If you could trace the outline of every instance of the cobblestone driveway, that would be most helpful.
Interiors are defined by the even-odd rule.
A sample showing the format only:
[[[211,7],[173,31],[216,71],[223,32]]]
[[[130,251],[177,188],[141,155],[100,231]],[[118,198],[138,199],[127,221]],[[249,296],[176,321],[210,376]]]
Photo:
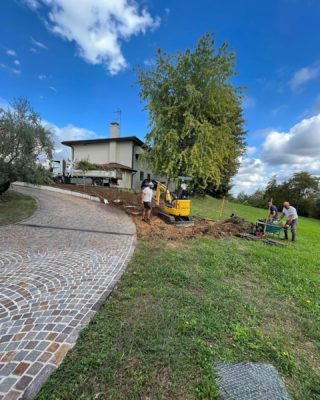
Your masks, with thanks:
[[[110,293],[113,287],[123,272],[133,251],[135,236],[135,227],[131,220],[122,212],[90,201],[61,194],[24,188],[20,192],[30,194],[38,200],[39,206],[38,211],[29,219],[19,224],[0,227],[0,400],[32,399],[48,376],[59,364],[67,352],[75,343],[80,330],[88,323],[95,312]]]

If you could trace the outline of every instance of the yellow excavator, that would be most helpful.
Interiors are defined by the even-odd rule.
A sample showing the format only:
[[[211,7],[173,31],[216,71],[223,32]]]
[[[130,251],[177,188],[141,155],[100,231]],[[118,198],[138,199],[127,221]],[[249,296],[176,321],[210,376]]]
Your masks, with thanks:
[[[176,179],[177,183],[176,191],[170,191],[168,186],[158,181],[153,181],[154,185],[155,193],[154,197],[156,204],[162,208],[162,211],[158,211],[158,216],[168,224],[183,225],[191,225],[193,224],[192,220],[190,216],[191,206],[189,196],[188,184],[192,179],[189,177],[180,176]],[[161,195],[163,195],[164,201],[163,205],[161,202]]]

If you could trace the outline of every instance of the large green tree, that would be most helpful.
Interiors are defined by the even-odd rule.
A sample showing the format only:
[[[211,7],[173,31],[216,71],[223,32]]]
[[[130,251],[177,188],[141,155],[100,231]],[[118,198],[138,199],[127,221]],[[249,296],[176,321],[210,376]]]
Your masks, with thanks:
[[[138,69],[138,83],[140,87],[140,97],[146,104],[145,108],[149,113],[149,132],[146,137],[146,157],[153,171],[162,176],[166,176],[170,178],[180,175],[187,175],[193,177],[195,188],[209,190],[217,189],[222,185],[227,186],[231,178],[236,172],[238,168],[238,157],[244,153],[244,131],[241,105],[242,95],[242,88],[235,88],[230,79],[235,75],[235,54],[230,52],[226,43],[217,48],[213,36],[206,33],[198,42],[194,50],[187,49],[184,53],[179,52],[172,57],[158,49],[153,66],[146,70]]]
[[[20,180],[28,182],[41,183],[48,179],[48,173],[41,165],[41,161],[51,159],[53,148],[52,133],[42,125],[40,116],[32,109],[28,101],[22,97],[13,102],[11,106],[6,109],[0,109],[0,184],[8,181],[12,182],[16,180]]]

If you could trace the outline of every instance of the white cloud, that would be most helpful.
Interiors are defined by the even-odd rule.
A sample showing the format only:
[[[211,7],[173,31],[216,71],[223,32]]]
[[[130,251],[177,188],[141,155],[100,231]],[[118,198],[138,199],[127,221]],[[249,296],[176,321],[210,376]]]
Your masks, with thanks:
[[[35,10],[38,8],[39,4],[38,5],[38,0],[21,0],[32,9]]]
[[[0,63],[0,67],[6,70],[7,71],[12,73],[16,75],[20,75],[21,74],[21,70],[19,69],[9,67],[6,65],[2,63]]]
[[[38,50],[34,48],[30,48],[30,51],[36,54],[39,54],[39,51]]]
[[[297,120],[299,120],[309,118],[314,116],[320,113],[320,95],[319,93],[317,97],[316,95],[314,102],[311,106],[307,108],[298,116]]]
[[[53,133],[54,149],[54,159],[65,159],[70,158],[70,148],[61,144],[62,141],[88,139],[92,139],[97,138],[97,134],[93,131],[88,129],[82,128],[77,127],[72,124],[69,124],[63,127],[59,127],[55,124],[49,122],[45,120],[42,120],[42,125],[47,128]],[[0,97],[0,108],[7,109],[11,107],[8,101],[4,98]],[[41,95],[40,98],[44,98]]]
[[[9,106],[9,104],[7,100],[1,97],[0,98],[0,108],[7,109]]]
[[[279,165],[283,164],[292,165],[301,165],[301,168],[305,167],[309,167],[316,162],[320,163],[320,114],[304,120],[293,126],[288,132],[282,132],[274,131],[269,133],[262,146],[262,159],[272,165]]]
[[[6,53],[7,53],[8,56],[17,57],[17,55],[15,51],[11,49],[8,49]]]
[[[255,107],[256,103],[256,101],[254,97],[249,96],[245,96],[242,102],[242,105],[243,109],[250,109]]]
[[[246,193],[250,194],[257,190],[257,189],[265,187],[268,181],[268,177],[266,173],[266,165],[260,159],[256,158],[249,158],[241,158],[240,161],[241,164],[238,172],[236,176],[232,179],[232,183],[234,186],[232,190],[233,194],[236,195],[243,190]]]
[[[301,121],[286,132],[282,132],[275,130],[269,131],[262,144],[259,158],[251,158],[248,152],[247,157],[241,160],[241,166],[238,173],[233,179],[234,188],[233,191],[236,194],[242,190],[248,193],[252,193],[259,188],[263,188],[268,180],[275,174],[280,182],[285,180],[297,172],[306,171],[315,176],[320,176],[320,114]]]
[[[156,65],[155,64],[155,62],[153,58],[148,58],[144,60],[144,65],[148,67]]]
[[[46,75],[42,74],[40,74],[39,76],[38,74],[38,79],[41,80],[45,80],[47,78]]]
[[[279,114],[283,114],[288,108],[289,107],[285,104],[284,104],[282,105],[281,105],[273,109],[272,112],[271,111],[273,117],[275,117],[279,115]]]
[[[52,90],[52,91],[57,92],[57,89],[53,86],[48,87]]]
[[[129,40],[131,36],[146,32],[147,30],[156,28],[159,24],[159,18],[153,18],[146,9],[141,9],[135,1],[127,0],[78,0],[76,4],[69,0],[27,0],[27,4],[33,9],[42,6],[46,6],[48,12],[46,23],[47,27],[55,34],[60,36],[64,39],[76,43],[81,57],[91,64],[104,64],[111,75],[116,74],[127,67],[127,62],[124,57],[121,50],[121,41],[125,40]]]
[[[255,131],[252,133],[252,137],[259,138],[265,138],[270,132],[274,131],[274,128],[270,127],[268,128],[260,129]]]
[[[318,95],[315,101],[315,103],[314,108],[317,113],[320,113],[320,95]]]
[[[52,131],[54,135],[54,159],[58,159],[58,160],[70,158],[71,154],[70,152],[70,148],[61,144],[62,141],[74,140],[89,139],[96,138],[96,133],[90,130],[82,128],[77,127],[71,124],[66,125],[66,126],[61,128],[54,124],[44,121],[43,124],[44,126]]]
[[[7,65],[3,63],[0,63],[0,68],[2,68],[8,72],[16,75],[20,75],[21,74],[21,70],[19,69],[18,68],[20,66],[20,62],[18,60],[14,60],[14,64],[16,67],[16,68],[12,68],[12,67]],[[10,51],[12,50],[7,50]]]
[[[33,44],[38,47],[42,49],[48,49],[46,45],[43,44],[43,43],[36,40],[32,37],[30,38]]]
[[[315,79],[320,76],[320,66],[318,65],[313,65],[315,66],[311,66],[302,68],[295,72],[292,78],[289,83],[290,87],[293,92],[297,92],[301,87],[303,85],[310,81]]]
[[[256,151],[257,150],[256,147],[252,146],[248,146],[246,150],[246,155],[251,156],[249,155],[253,155]]]

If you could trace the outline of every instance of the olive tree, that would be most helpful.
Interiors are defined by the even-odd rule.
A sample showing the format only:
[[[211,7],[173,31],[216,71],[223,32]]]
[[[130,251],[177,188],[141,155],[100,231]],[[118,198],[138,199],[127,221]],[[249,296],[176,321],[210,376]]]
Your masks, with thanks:
[[[42,125],[40,116],[31,107],[28,101],[23,98],[19,98],[12,103],[7,109],[0,108],[0,184],[5,182],[19,180],[36,183],[42,183],[48,180],[49,173],[43,167],[41,162],[52,158],[53,145],[52,132]]]

